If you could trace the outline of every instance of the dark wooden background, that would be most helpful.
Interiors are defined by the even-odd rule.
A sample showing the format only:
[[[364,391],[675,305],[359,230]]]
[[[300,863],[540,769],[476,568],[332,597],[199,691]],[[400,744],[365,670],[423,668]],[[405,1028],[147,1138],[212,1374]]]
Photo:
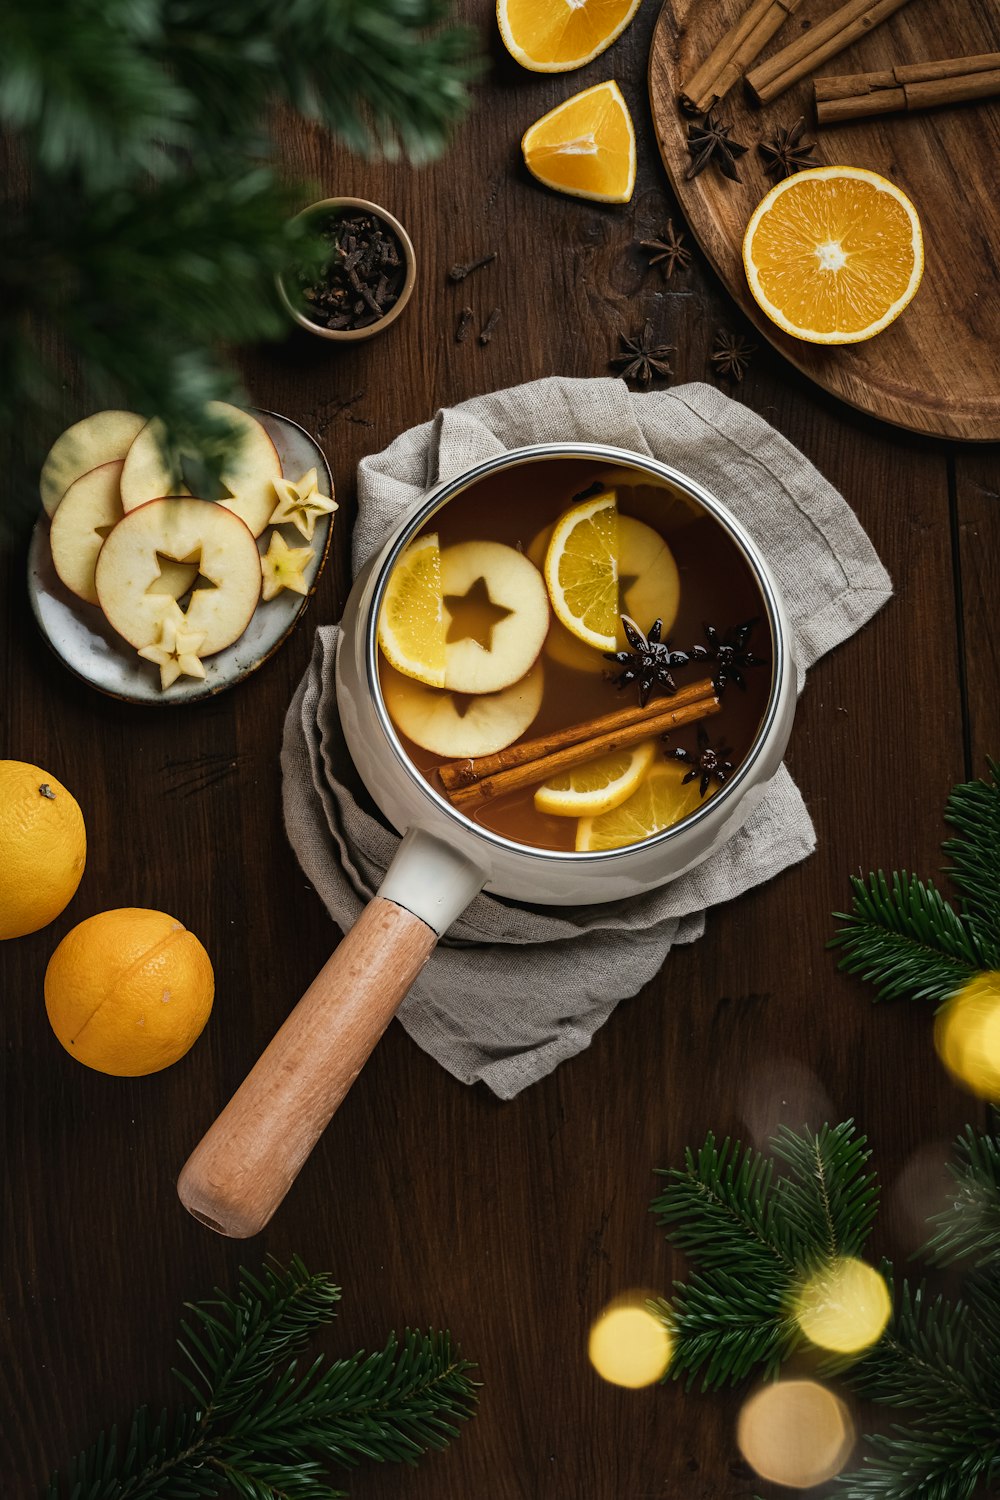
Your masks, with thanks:
[[[740,327],[733,307],[700,260],[668,284],[648,272],[639,245],[673,210],[650,132],[644,82],[655,0],[608,55],[570,78],[528,75],[502,53],[488,0],[467,0],[493,64],[449,156],[428,170],[365,164],[298,124],[282,134],[289,167],[327,193],[361,193],[392,207],[410,228],[419,256],[418,288],[406,315],[382,338],[345,353],[302,335],[244,360],[251,399],[303,422],[325,445],[341,498],[334,555],[312,607],[283,651],[237,690],[195,708],[146,712],[111,702],[80,684],[47,652],[28,613],[22,547],[5,557],[0,753],[50,768],[79,796],[90,832],[89,866],[77,897],[51,929],[3,946],[4,1241],[0,1327],[0,1489],[12,1499],[34,1495],[50,1470],[138,1400],[169,1401],[175,1328],[182,1300],[233,1282],[239,1264],[296,1251],[343,1282],[345,1300],[328,1348],[351,1352],[406,1324],[447,1326],[481,1371],[481,1412],[450,1451],[409,1472],[368,1466],[349,1482],[358,1500],[630,1500],[665,1495],[736,1500],[762,1491],[734,1448],[735,1397],[704,1397],[673,1386],[629,1394],[601,1383],[585,1362],[587,1325],[608,1299],[630,1286],[665,1292],[679,1267],[647,1212],[657,1166],[673,1163],[710,1128],[760,1139],[775,1123],[856,1117],[871,1136],[886,1192],[874,1249],[904,1256],[919,1242],[941,1148],[976,1110],[935,1063],[928,1013],[902,1005],[877,1009],[824,949],[851,872],[882,863],[933,873],[940,866],[941,809],[950,786],[1000,752],[996,615],[1000,597],[999,453],[920,440],[870,421],[815,391],[765,346],[735,394],[801,447],[855,507],[894,577],[898,596],[871,626],[811,672],[787,757],[818,828],[817,854],[769,886],[711,915],[705,940],[671,955],[660,978],[618,1009],[589,1050],[510,1104],[454,1082],[393,1025],[270,1229],[249,1245],[217,1239],[182,1212],[172,1186],[182,1161],[338,939],[296,864],[280,824],[278,753],[284,710],[308,659],[313,626],[337,619],[345,596],[356,462],[444,404],[545,374],[604,375],[619,334],[649,319],[678,350],[678,381],[711,379],[707,356],[717,327]],[[219,984],[211,1023],[187,1059],[162,1074],[130,1081],[101,1076],[71,1061],[48,1030],[41,993],[45,964],[58,939],[87,914],[127,904],[172,911],[206,942]],[[635,113],[641,165],[633,203],[607,209],[547,193],[526,176],[517,146],[525,126],[572,92],[614,75]],[[467,299],[483,318],[496,304],[503,317],[490,347],[452,342],[456,313]],[[459,289],[445,284],[448,265],[497,247],[501,260]]]

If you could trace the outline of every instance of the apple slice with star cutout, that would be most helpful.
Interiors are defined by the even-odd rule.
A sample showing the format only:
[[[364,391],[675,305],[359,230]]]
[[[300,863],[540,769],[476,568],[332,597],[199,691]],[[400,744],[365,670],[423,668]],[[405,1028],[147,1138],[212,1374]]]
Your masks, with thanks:
[[[58,437],[44,461],[40,476],[40,494],[47,515],[54,515],[62,498],[73,483],[85,473],[111,462],[124,459],[137,434],[145,425],[145,419],[135,413],[112,409],[94,413],[71,426]]]
[[[256,537],[263,532],[275,507],[275,482],[282,478],[281,464],[272,440],[262,425],[246,412],[224,402],[209,402],[206,410],[212,416],[226,419],[235,430],[233,448],[227,456],[221,477],[222,492],[216,503],[237,515]],[[127,452],[121,479],[122,508],[127,512],[156,498],[190,493],[183,472],[174,472],[165,459],[162,446],[163,425],[155,418],[143,427]]]
[[[119,490],[119,478],[123,464],[119,460],[101,465],[84,473],[68,487],[52,519],[49,539],[53,563],[60,579],[70,591],[89,604],[99,604],[94,575],[97,559],[106,537],[123,516]]]
[[[127,513],[108,536],[96,562],[95,581],[100,606],[113,628],[138,650],[155,644],[161,639],[163,620],[178,608],[172,595],[162,591],[162,561],[171,560],[198,569],[183,616],[185,633],[205,636],[198,654],[208,656],[230,644],[245,631],[259,599],[261,587],[260,555],[250,530],[233,512],[215,503],[185,496],[156,499]]]
[[[419,747],[448,759],[489,755],[507,747],[524,734],[536,717],[542,702],[544,675],[540,661],[518,681],[497,692],[465,696],[428,686],[399,672],[383,661],[380,667],[380,683],[387,708],[398,729]]]
[[[489,541],[469,541],[445,548],[441,553],[441,584],[446,623],[444,687],[462,694],[495,693],[521,680],[538,659],[549,625],[548,596],[541,573],[522,553],[505,544]]]

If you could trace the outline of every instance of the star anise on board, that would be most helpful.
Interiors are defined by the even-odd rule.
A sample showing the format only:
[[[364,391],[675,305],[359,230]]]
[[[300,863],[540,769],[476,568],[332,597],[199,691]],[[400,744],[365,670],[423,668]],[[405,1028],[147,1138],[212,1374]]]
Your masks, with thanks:
[[[765,171],[777,180],[782,180],[800,171],[817,165],[813,154],[816,148],[815,141],[804,141],[805,121],[801,116],[792,126],[779,128],[770,139],[759,144],[758,151],[764,161]]]
[[[668,642],[661,642],[662,620],[658,618],[645,634],[632,618],[623,614],[621,618],[629,649],[604,653],[608,660],[614,662],[624,669],[611,679],[621,689],[636,681],[639,686],[639,704],[644,707],[654,686],[660,687],[668,694],[676,693],[677,686],[672,674],[672,669],[686,664],[689,658],[687,653],[673,650]]]
[[[687,133],[688,149],[693,161],[686,174],[686,180],[691,180],[702,172],[714,160],[723,175],[733,181],[741,181],[734,162],[747,151],[747,147],[732,139],[731,126],[720,119],[714,109],[710,109],[705,115],[701,123],[690,123]]]
[[[730,679],[742,690],[747,689],[743,671],[752,666],[769,664],[766,659],[755,657],[746,644],[758,619],[753,618],[727,631],[724,637],[709,622],[703,626],[708,646],[694,645],[689,654],[691,661],[715,661],[713,685],[721,698]]]
[[[713,779],[722,786],[734,770],[734,765],[728,758],[732,753],[730,748],[724,744],[712,745],[705,729],[699,725],[697,732],[697,750],[693,753],[681,747],[666,751],[667,755],[686,764],[691,768],[683,778],[682,785],[700,777],[699,791],[703,798],[706,794]]]
[[[756,346],[749,343],[744,336],[732,333],[727,330],[719,330],[716,335],[710,358],[719,376],[741,381],[748,367]]]
[[[644,240],[640,242],[640,247],[648,253],[650,268],[660,264],[662,276],[666,279],[670,279],[677,268],[684,269],[691,263],[692,251],[686,247],[684,234],[675,230],[672,220],[669,220],[659,239]]]
[[[676,350],[674,345],[655,343],[651,322],[647,320],[641,332],[630,336],[619,334],[620,352],[609,361],[611,366],[620,370],[621,378],[648,386],[656,376],[668,380],[673,374],[669,356]]]

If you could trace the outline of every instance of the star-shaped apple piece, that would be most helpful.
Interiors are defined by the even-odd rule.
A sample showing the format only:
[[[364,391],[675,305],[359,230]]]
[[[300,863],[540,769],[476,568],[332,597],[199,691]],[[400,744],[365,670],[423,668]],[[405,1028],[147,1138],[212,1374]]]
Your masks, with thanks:
[[[196,633],[185,628],[185,619],[182,611],[176,605],[174,612],[166,615],[162,621],[159,641],[138,650],[139,656],[160,666],[161,690],[166,690],[182,675],[205,679],[205,668],[198,654],[205,641],[205,633]]]
[[[293,524],[307,540],[312,540],[317,521],[322,515],[331,514],[339,508],[337,502],[319,492],[317,470],[313,467],[296,481],[281,478],[271,481],[279,501],[268,521],[272,525]]]
[[[315,548],[289,548],[280,532],[276,530],[272,533],[267,553],[261,556],[261,568],[263,577],[262,596],[265,601],[271,600],[282,590],[289,590],[305,596],[309,591],[303,572],[315,555]]]

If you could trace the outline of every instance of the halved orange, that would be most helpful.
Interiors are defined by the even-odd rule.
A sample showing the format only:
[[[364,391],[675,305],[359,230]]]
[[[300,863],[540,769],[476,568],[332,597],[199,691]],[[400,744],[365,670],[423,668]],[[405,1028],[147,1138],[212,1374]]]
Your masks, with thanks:
[[[765,314],[785,332],[804,341],[821,344],[844,344],[863,341],[884,330],[912,300],[923,274],[924,256],[919,218],[911,201],[896,185],[874,172],[858,167],[834,166],[805,170],[777,184],[760,203],[750,220],[743,243],[744,264],[751,292]]]
[[[497,19],[502,41],[515,60],[529,70],[541,72],[564,72],[584,66],[609,47],[633,19],[642,0],[497,0]]]
[[[631,199],[636,177],[636,146],[632,118],[617,83],[611,80],[585,90],[561,104],[531,125],[522,138],[522,150],[527,168],[542,184],[571,195],[603,202],[624,203]]]

